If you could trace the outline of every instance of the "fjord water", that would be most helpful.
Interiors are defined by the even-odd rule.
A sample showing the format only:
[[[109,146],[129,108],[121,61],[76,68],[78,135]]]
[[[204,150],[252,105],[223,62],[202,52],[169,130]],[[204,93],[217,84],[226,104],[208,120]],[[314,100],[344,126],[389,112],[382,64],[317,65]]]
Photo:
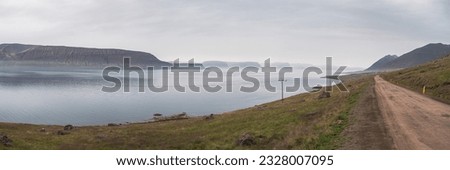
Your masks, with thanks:
[[[250,87],[254,84],[245,81],[237,74],[233,74],[233,92],[225,92],[225,83],[213,83],[209,85],[223,85],[223,90],[214,93],[208,92],[201,88],[201,92],[192,92],[187,87],[186,92],[175,91],[173,87],[173,73],[169,73],[169,91],[160,93],[153,92],[146,88],[144,93],[139,93],[137,80],[132,82],[131,92],[127,93],[123,92],[123,87],[119,92],[107,93],[101,90],[103,86],[113,85],[103,79],[101,70],[71,70],[67,71],[30,69],[26,70],[2,69],[0,73],[0,122],[63,125],[67,124],[80,125],[102,125],[110,123],[142,122],[151,120],[154,113],[160,113],[167,116],[185,112],[190,116],[197,116],[222,113],[252,106],[280,99],[281,95],[280,83],[276,74],[272,74],[271,84],[277,88],[277,92],[269,92],[264,87],[263,76],[261,72],[248,75],[258,78],[262,84],[257,92],[248,93],[239,91],[240,86]],[[292,85],[293,77],[301,77],[301,71],[286,74],[286,85]],[[309,85],[324,84],[325,80],[321,79],[317,77],[309,79]],[[195,85],[202,87],[202,73],[198,73],[195,77]],[[156,71],[154,79],[155,85],[159,86],[162,71]],[[187,74],[181,74],[180,81],[187,86]],[[286,97],[306,91],[302,87],[299,91],[286,93]]]

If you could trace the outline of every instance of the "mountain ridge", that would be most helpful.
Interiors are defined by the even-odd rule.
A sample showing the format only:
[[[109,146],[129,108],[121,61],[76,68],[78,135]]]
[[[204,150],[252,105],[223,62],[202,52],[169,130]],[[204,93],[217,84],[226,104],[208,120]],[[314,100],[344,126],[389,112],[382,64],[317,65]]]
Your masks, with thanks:
[[[130,57],[133,65],[146,66],[170,66],[170,64],[160,60],[155,56],[153,54],[144,52],[109,48],[90,48],[80,47],[58,46],[30,45],[13,43],[8,44],[0,44],[0,61],[16,65],[24,64],[37,65],[58,65],[81,66],[94,66],[117,65],[123,65],[123,57]]]
[[[368,70],[372,70],[377,68],[382,67],[390,62],[392,62],[394,60],[398,58],[398,56],[396,55],[387,55],[382,58],[378,60],[367,69]]]
[[[393,59],[392,58],[388,59],[385,58],[386,56],[382,58],[376,62],[366,70],[368,71],[391,70],[396,69],[407,68],[415,66],[422,64],[441,58],[450,53],[450,45],[439,43],[431,43],[421,47],[417,48],[411,51]]]

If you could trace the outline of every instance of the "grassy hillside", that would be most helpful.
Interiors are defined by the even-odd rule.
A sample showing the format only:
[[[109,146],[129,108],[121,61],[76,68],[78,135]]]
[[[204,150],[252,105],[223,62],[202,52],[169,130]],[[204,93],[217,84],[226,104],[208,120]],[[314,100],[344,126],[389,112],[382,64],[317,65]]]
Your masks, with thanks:
[[[423,86],[426,86],[426,94],[436,99],[446,103],[450,104],[450,54],[448,56],[426,64],[402,70],[384,74],[382,76],[384,79],[399,85],[421,93]]]
[[[20,124],[0,123],[0,134],[5,134],[14,141],[11,147],[0,145],[0,149],[337,149],[344,139],[340,134],[348,124],[348,114],[358,99],[360,95],[368,86],[368,82],[372,80],[371,77],[345,82],[351,92],[347,93],[342,93],[335,89],[329,98],[318,99],[319,93],[308,93],[295,96],[285,99],[284,102],[277,101],[220,115],[215,115],[214,119],[208,120],[198,117],[182,120],[140,124],[130,124],[110,127],[106,126],[99,126],[77,127],[65,135],[56,135],[57,131],[64,128],[60,126],[28,125]],[[244,134],[250,134],[254,139],[255,144],[248,146],[239,146],[236,142]],[[46,132],[41,132],[40,128],[45,128]]]

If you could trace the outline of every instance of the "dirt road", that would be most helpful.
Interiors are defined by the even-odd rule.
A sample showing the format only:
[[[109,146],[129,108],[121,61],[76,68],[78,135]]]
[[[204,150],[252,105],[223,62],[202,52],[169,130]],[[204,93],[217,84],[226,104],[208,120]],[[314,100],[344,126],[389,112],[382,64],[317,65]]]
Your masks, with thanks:
[[[450,106],[439,102],[417,93],[395,85],[384,80],[380,76],[375,76],[375,90],[380,111],[385,122],[390,135],[393,138],[394,148],[399,149],[450,149]]]
[[[349,150],[388,150],[395,149],[394,146],[392,137],[389,134],[388,128],[385,125],[384,120],[378,105],[377,98],[375,91],[375,83],[369,79],[370,83],[366,89],[366,90],[362,92],[357,103],[350,113],[349,118],[352,123],[343,131],[342,135],[348,139],[342,145],[340,149]]]

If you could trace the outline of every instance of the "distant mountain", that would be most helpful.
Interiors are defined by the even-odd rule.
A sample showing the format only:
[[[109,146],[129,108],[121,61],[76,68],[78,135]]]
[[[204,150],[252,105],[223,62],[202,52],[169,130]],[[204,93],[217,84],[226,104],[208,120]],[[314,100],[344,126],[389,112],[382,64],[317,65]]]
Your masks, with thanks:
[[[227,62],[228,66],[231,67],[242,67],[240,68],[247,67],[261,67],[261,65],[257,62]]]
[[[123,64],[123,58],[127,57],[131,58],[131,65],[148,66],[170,66],[171,64],[160,60],[150,53],[117,49],[108,49],[86,48],[75,47],[55,46],[28,45],[18,44],[0,44],[0,61],[4,66],[6,62],[9,65],[47,65],[54,66],[52,65],[71,66],[86,66],[95,67],[111,65],[115,65],[119,66]]]
[[[240,68],[247,67],[261,67],[261,65],[257,62],[235,62],[217,61],[206,61],[202,63],[204,67],[217,67],[221,68],[238,67],[242,67]]]
[[[386,55],[386,56],[380,59],[367,69],[368,70],[377,70],[379,68],[385,67],[384,66],[398,58],[398,56],[394,55]]]
[[[214,67],[225,68],[229,67],[227,62],[221,61],[205,61],[202,63],[204,67]]]
[[[290,66],[294,68],[295,69],[303,69],[313,66],[312,64],[298,63],[290,63]]]
[[[396,58],[390,57],[384,57],[378,61],[373,65],[367,69],[368,71],[383,70],[406,68],[415,66],[429,62],[440,58],[450,53],[450,45],[446,45],[441,43],[435,43],[433,44],[429,44],[423,47],[416,49],[401,56]],[[387,61],[391,59],[393,61]]]
[[[293,67],[290,63],[284,62],[273,62],[275,63],[271,63],[271,66],[279,68],[288,67]]]

